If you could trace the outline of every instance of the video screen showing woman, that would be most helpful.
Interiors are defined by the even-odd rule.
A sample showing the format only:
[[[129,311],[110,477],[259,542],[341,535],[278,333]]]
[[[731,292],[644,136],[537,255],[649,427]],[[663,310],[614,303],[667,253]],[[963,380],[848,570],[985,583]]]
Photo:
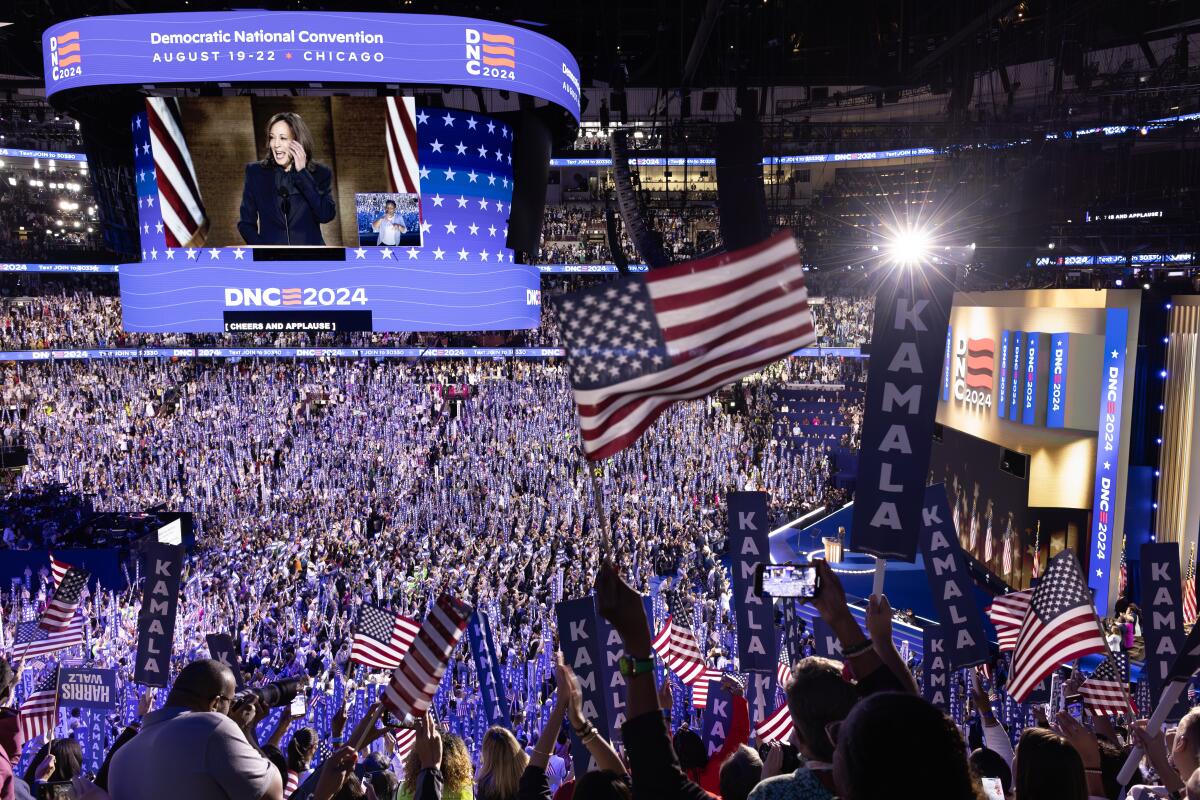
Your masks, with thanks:
[[[261,160],[246,165],[238,230],[247,245],[325,246],[320,224],[330,222],[337,216],[332,190],[333,175],[330,168],[313,160],[313,138],[301,115],[294,112],[280,112],[270,117],[265,132],[265,154]]]

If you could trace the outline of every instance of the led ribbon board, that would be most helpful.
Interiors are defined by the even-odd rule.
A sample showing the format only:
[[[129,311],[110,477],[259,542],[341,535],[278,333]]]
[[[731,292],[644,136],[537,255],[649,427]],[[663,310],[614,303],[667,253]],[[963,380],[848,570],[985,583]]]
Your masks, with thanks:
[[[229,82],[285,84],[299,82],[452,85],[511,91],[533,96],[562,107],[578,122],[580,114],[578,64],[566,48],[550,38],[515,26],[464,17],[412,14],[244,11],[122,15],[87,17],[52,25],[42,34],[47,94],[95,86]]]

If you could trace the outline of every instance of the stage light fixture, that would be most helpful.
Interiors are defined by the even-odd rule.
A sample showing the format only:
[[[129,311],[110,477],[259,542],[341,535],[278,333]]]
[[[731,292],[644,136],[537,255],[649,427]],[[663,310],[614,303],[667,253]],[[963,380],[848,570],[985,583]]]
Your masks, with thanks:
[[[892,261],[898,265],[907,266],[917,265],[924,261],[928,258],[931,247],[931,238],[927,231],[913,227],[906,227],[895,232],[888,244],[888,252]]]

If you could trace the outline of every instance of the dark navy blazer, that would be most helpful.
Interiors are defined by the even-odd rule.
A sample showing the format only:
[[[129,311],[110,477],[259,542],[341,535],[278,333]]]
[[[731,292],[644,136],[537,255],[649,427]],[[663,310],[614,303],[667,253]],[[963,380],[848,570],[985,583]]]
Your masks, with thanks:
[[[246,243],[252,245],[325,245],[319,224],[333,221],[337,210],[331,192],[332,171],[323,165],[313,164],[314,170],[286,171],[275,165],[266,168],[259,162],[247,164],[238,230]],[[285,222],[281,189],[286,193],[290,208]]]

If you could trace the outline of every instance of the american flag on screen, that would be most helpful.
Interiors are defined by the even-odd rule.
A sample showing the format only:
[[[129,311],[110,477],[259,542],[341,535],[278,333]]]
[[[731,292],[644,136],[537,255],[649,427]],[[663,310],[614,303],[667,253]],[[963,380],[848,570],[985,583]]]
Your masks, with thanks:
[[[417,106],[415,115],[417,155],[416,177],[421,195],[420,213],[421,247],[346,247],[346,261],[376,263],[403,263],[427,268],[489,271],[514,262],[514,254],[506,245],[513,187],[512,154],[515,133],[511,128],[484,114]],[[253,255],[244,247],[203,247],[199,239],[190,242],[168,235],[172,208],[168,202],[165,213],[158,182],[167,178],[158,168],[148,111],[137,114],[131,124],[134,147],[134,175],[137,193],[142,262],[174,262],[186,267],[202,263],[253,260]],[[412,320],[375,314],[378,323],[411,326]],[[503,328],[513,320],[499,317],[488,321],[492,328]]]
[[[1062,664],[1092,653],[1109,653],[1108,648],[1100,629],[1087,585],[1072,550],[1064,550],[1049,561],[1045,575],[1034,590],[1029,610],[1018,635],[1009,683],[1009,694],[1019,702],[1023,702],[1040,681]]]
[[[1079,693],[1086,706],[1097,716],[1119,716],[1133,711],[1132,701],[1128,693],[1127,685],[1118,665],[1111,656],[1104,660],[1086,680],[1079,686]]]
[[[605,283],[562,296],[555,305],[567,348],[584,452],[590,461],[608,457],[631,445],[673,402],[704,397],[718,388],[782,358],[815,340],[798,247],[790,232],[782,232],[750,247]]]
[[[1003,652],[1013,650],[1016,645],[1018,634],[1023,623],[1032,598],[1033,590],[1030,589],[996,597],[986,611],[997,632],[999,650]]]
[[[407,714],[420,717],[426,712],[444,674],[451,655],[462,635],[473,609],[464,603],[444,594],[430,610],[404,660],[394,671],[381,699],[401,719]]]
[[[681,620],[677,621],[675,614],[667,618],[662,628],[652,642],[652,647],[667,667],[672,672],[685,684],[691,686],[705,676],[706,668],[702,652],[693,632]]]
[[[55,726],[57,716],[58,670],[56,666],[43,679],[23,702],[19,708],[19,726],[27,742],[39,736],[49,734]]]
[[[147,99],[146,114],[155,171],[157,175],[158,207],[165,230],[166,247],[200,247],[205,244],[209,223],[200,193],[195,170],[185,137],[177,98],[152,97]],[[137,124],[135,120],[135,139]]]
[[[369,604],[363,604],[360,608],[354,630],[350,660],[364,666],[385,669],[393,669],[400,665],[421,628],[417,622],[409,618]]]
[[[51,564],[51,573],[55,590],[59,587],[65,577],[72,566],[57,559],[51,554],[50,558]]]
[[[691,685],[692,693],[692,702],[694,708],[703,709],[707,706],[711,681],[719,682],[724,675],[723,671],[711,668],[706,668],[701,676]]]
[[[415,99],[411,97],[386,97],[387,114],[385,128],[389,185],[390,191],[414,194],[420,192],[420,177],[419,173]]]
[[[794,730],[794,726],[788,705],[785,701],[775,711],[756,726],[756,734],[759,743],[771,741],[780,741],[785,742],[789,741]]]
[[[64,632],[50,633],[40,627],[38,621],[31,621],[20,623],[17,628],[12,649],[13,658],[18,659],[46,655],[68,648],[84,644],[83,618],[77,612]]]
[[[83,591],[90,576],[88,572],[76,567],[70,567],[54,591],[51,599],[40,620],[40,627],[50,633],[63,633],[68,629],[80,605]]]

